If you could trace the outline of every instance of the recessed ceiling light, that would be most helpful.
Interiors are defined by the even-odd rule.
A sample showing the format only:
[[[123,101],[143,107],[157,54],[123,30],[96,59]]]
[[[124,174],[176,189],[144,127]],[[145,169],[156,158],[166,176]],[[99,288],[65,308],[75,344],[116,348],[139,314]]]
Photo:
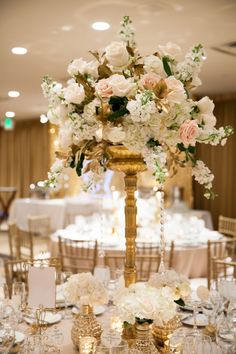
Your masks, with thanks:
[[[48,118],[45,114],[41,114],[40,117],[40,122],[43,124],[48,122]]]
[[[26,48],[22,47],[15,47],[11,49],[11,52],[14,54],[18,55],[22,55],[26,54],[28,50]]]
[[[17,91],[9,91],[8,94],[9,97],[15,97],[13,98],[18,97],[20,96],[20,93]]]
[[[72,27],[71,25],[63,25],[61,28],[61,30],[66,32],[71,31]]]
[[[106,22],[94,22],[91,26],[94,30],[105,31],[103,30],[108,30],[110,28],[110,24]]]
[[[9,111],[5,113],[5,116],[9,118],[14,118],[15,116],[15,112]]]

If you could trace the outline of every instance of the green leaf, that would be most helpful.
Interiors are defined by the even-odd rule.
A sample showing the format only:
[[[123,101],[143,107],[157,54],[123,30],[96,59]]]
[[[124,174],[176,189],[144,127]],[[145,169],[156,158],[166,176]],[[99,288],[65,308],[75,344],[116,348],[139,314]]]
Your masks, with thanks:
[[[169,61],[168,57],[163,57],[162,60],[164,69],[167,75],[170,76],[172,75],[172,73],[171,69],[169,65]]]
[[[120,109],[119,110],[114,112],[109,115],[108,115],[107,119],[110,121],[115,121],[116,119],[121,117],[130,112],[124,107]]]
[[[153,138],[149,139],[149,141],[147,143],[147,144],[149,147],[153,147],[160,146],[161,145],[158,140],[155,140]]]
[[[75,168],[75,155],[74,157],[73,155],[72,160],[70,164],[71,169],[72,168]]]
[[[145,319],[147,318],[140,319],[139,317],[135,317],[136,322],[138,322],[140,324],[146,323],[151,324],[153,323],[153,320],[151,319]]]
[[[80,159],[78,163],[77,164],[76,168],[76,172],[78,176],[81,176],[82,172],[83,164],[85,157],[86,156],[82,153],[80,157]]]
[[[185,306],[185,302],[180,298],[179,300],[174,300],[174,302],[180,306]]]
[[[178,143],[177,146],[180,151],[186,151],[186,148],[185,148],[183,143]]]

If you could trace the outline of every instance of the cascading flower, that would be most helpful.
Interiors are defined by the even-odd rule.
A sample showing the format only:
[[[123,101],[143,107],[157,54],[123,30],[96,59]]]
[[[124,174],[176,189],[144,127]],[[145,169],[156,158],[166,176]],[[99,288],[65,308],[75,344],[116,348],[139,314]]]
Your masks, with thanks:
[[[95,59],[88,62],[81,58],[72,60],[68,67],[68,72],[71,77],[66,87],[46,76],[43,80],[42,87],[44,95],[49,101],[49,110],[47,114],[49,121],[59,127],[59,151],[56,156],[62,160],[61,166],[75,168],[78,175],[88,172],[94,182],[98,180],[107,167],[107,146],[114,144],[120,144],[131,150],[142,154],[148,168],[159,183],[164,183],[170,168],[173,172],[175,164],[192,166],[194,179],[205,187],[205,194],[207,198],[215,196],[212,190],[212,182],[214,177],[210,171],[196,155],[196,146],[200,143],[215,145],[219,144],[224,145],[234,130],[229,126],[216,128],[216,119],[213,112],[214,104],[208,97],[204,97],[198,101],[193,101],[190,97],[190,91],[201,83],[199,77],[201,67],[206,56],[201,44],[192,47],[181,61],[181,50],[179,46],[169,42],[165,45],[159,45],[154,53],[144,56],[140,55],[136,46],[132,21],[126,15],[121,23],[120,40],[112,42],[106,46],[103,52],[91,52]],[[46,185],[55,185],[60,177],[60,172],[52,168]]]

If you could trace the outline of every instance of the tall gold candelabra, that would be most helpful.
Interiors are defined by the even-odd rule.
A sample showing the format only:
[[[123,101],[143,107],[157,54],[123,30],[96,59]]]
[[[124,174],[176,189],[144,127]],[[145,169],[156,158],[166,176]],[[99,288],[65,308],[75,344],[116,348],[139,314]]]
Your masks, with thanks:
[[[137,211],[136,204],[135,192],[137,189],[137,173],[142,172],[146,170],[146,165],[141,155],[130,151],[123,146],[108,146],[107,152],[109,159],[108,166],[111,170],[125,173],[125,178],[124,176],[125,184],[126,197],[125,202],[125,232],[126,244],[125,265],[125,269],[124,273],[125,283],[126,287],[133,283],[135,283],[136,279],[136,271],[135,260],[136,250],[135,241],[137,233],[136,218]]]

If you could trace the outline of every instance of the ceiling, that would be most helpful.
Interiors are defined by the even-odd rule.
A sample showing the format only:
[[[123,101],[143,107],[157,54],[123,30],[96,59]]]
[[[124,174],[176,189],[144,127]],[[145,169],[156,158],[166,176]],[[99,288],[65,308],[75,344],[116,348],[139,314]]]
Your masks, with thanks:
[[[136,36],[140,51],[144,54],[155,51],[158,44],[164,44],[168,41],[176,42],[185,50],[197,43],[202,43],[207,51],[207,57],[201,76],[203,84],[197,92],[201,94],[219,94],[236,92],[236,49],[229,54],[211,49],[236,41],[236,0],[71,0],[0,0],[0,118],[4,117],[6,111],[16,111],[16,119],[39,118],[39,114],[47,112],[47,103],[42,94],[40,84],[45,73],[57,80],[65,80],[67,76],[66,68],[71,59],[82,56],[88,59],[90,49],[102,48],[115,38],[119,27],[119,23],[123,15],[130,14],[136,28]],[[91,28],[91,24],[96,21],[105,21],[111,24],[111,28],[106,31],[95,31]],[[11,48],[18,46],[26,47],[29,52],[25,55],[15,55],[11,54]],[[16,90],[20,92],[20,98],[9,98],[6,93],[10,90]]]

